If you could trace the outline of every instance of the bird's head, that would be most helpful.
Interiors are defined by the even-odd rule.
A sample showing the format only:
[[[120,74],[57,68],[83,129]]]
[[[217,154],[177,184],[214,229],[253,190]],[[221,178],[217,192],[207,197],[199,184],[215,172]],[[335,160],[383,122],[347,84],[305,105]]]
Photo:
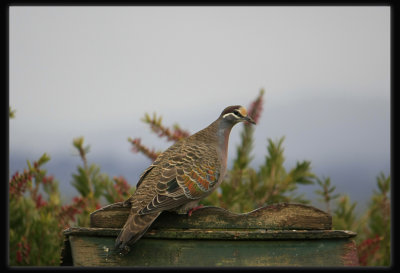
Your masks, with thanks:
[[[221,113],[220,118],[230,123],[235,124],[239,122],[246,121],[253,124],[256,124],[254,120],[249,116],[248,117],[247,111],[245,107],[238,105],[234,105],[236,106],[230,106],[224,109]]]

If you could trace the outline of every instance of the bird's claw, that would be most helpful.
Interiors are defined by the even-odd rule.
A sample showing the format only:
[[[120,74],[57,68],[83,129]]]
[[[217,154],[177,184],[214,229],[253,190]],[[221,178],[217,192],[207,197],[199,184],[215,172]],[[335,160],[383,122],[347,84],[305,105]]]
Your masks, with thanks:
[[[190,217],[194,211],[198,210],[199,209],[204,207],[202,204],[193,208],[188,211],[188,216]]]

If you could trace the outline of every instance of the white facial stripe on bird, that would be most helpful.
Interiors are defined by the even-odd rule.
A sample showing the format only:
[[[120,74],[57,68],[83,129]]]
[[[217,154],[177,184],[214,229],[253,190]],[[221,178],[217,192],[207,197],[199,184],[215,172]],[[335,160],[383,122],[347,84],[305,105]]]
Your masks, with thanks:
[[[233,116],[237,119],[239,119],[241,118],[237,115],[233,113],[229,113],[224,115],[223,114],[223,118],[226,118],[228,116]]]
[[[246,117],[247,116],[247,112],[246,108],[242,107],[238,108],[240,109],[233,110],[236,112],[236,111],[240,114],[238,115],[233,112],[229,113],[228,113],[224,115],[223,114],[223,118],[225,118],[230,115],[232,115],[236,118],[239,119],[243,117]]]

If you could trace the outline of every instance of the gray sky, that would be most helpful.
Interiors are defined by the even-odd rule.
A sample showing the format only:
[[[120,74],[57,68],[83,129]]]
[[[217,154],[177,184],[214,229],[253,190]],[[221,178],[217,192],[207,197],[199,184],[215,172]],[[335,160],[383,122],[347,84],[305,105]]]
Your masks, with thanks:
[[[248,106],[262,88],[266,89],[264,110],[255,134],[254,166],[262,165],[266,152],[267,138],[277,139],[286,135],[284,146],[288,167],[293,166],[297,160],[311,160],[314,171],[318,174],[331,177],[334,184],[341,184],[341,190],[346,192],[366,187],[372,192],[379,171],[389,174],[390,158],[390,7],[62,7],[53,7],[10,7],[10,106],[17,110],[16,119],[10,120],[10,163],[17,157],[34,160],[46,151],[56,162],[62,158],[73,158],[72,138],[82,135],[91,147],[90,160],[94,163],[105,159],[117,166],[127,166],[120,175],[128,177],[132,185],[149,162],[142,156],[131,153],[127,137],[141,137],[144,144],[158,148],[165,148],[172,144],[158,140],[140,120],[145,112],[162,114],[165,126],[177,122],[184,128],[196,132],[215,120],[226,106],[236,104]],[[231,134],[230,156],[234,155],[235,147],[239,140],[240,128],[235,128]],[[11,171],[25,167],[10,164]],[[68,178],[60,184],[70,185]]]

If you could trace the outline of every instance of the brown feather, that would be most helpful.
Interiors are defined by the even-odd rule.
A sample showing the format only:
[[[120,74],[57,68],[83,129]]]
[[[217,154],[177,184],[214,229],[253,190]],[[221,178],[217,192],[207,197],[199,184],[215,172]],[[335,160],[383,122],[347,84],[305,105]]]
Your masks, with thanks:
[[[239,106],[232,106],[226,108],[217,120],[204,129],[189,137],[177,142],[161,154],[157,158],[143,173],[138,181],[136,191],[124,204],[131,206],[130,214],[116,241],[116,248],[123,249],[128,245],[135,243],[147,230],[163,210],[175,210],[188,209],[216,189],[223,179],[226,169],[226,163],[229,134],[232,128],[237,122],[233,120],[223,119],[223,113],[229,113],[241,107]]]

